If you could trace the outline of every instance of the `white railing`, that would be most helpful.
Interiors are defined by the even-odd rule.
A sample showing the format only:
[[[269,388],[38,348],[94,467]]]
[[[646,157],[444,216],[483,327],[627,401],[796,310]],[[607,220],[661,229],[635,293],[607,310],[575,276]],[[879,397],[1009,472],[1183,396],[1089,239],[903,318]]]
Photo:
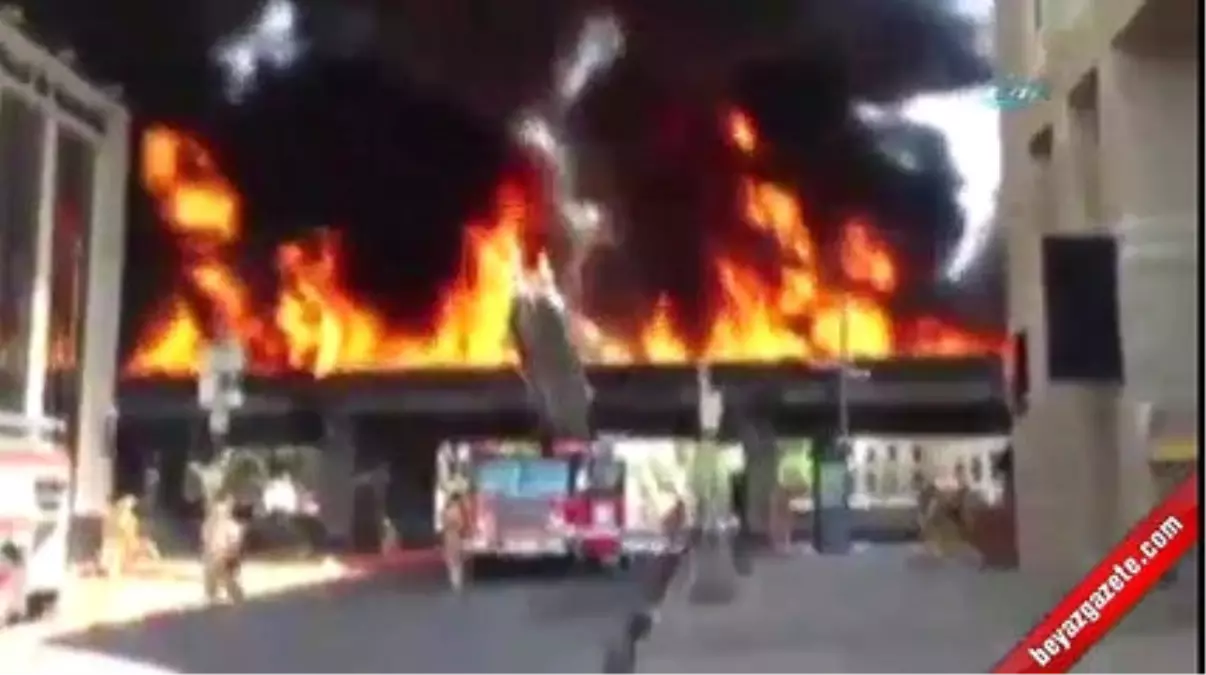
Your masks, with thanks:
[[[993,471],[995,460],[1008,444],[1007,438],[977,438],[979,439],[917,441],[911,440],[861,439],[857,441],[849,463],[853,488],[850,500],[851,507],[862,510],[911,508],[916,506],[917,485],[922,481],[933,481],[944,487],[953,487],[961,474],[974,491],[989,503],[996,503],[1002,496],[1002,488]],[[812,508],[812,497],[801,497],[792,501],[792,510],[805,511]]]

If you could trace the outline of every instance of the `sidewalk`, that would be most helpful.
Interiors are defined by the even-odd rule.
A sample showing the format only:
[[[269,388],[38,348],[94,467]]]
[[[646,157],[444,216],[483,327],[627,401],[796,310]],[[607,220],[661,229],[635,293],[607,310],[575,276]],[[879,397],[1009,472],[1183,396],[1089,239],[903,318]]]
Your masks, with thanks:
[[[729,606],[703,607],[688,604],[684,583],[676,584],[662,608],[660,620],[648,640],[638,646],[638,672],[985,672],[1070,588],[1074,581],[1029,577],[1017,572],[985,572],[958,562],[921,561],[909,546],[880,546],[841,558],[806,554],[758,559],[752,576],[741,579],[738,599]],[[1084,659],[1078,670],[1084,672],[1196,672],[1195,592],[1180,588],[1157,592]]]
[[[132,571],[119,579],[77,575],[70,583],[54,617],[43,626],[55,632],[73,631],[97,625],[136,621],[160,614],[194,609],[205,604],[202,589],[200,561],[186,559],[167,559]],[[242,575],[244,589],[249,599],[271,595],[297,589],[350,580],[402,569],[419,569],[432,566],[439,553],[426,550],[399,550],[379,555],[353,555],[304,560],[249,560],[244,564]]]

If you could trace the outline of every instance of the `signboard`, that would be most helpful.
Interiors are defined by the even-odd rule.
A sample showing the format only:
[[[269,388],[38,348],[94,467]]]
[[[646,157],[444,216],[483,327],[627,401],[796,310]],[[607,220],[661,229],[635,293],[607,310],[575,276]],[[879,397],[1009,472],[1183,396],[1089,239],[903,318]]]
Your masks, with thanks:
[[[1199,455],[1199,444],[1196,438],[1171,438],[1157,438],[1152,441],[1152,460],[1159,462],[1177,463],[1195,461]]]

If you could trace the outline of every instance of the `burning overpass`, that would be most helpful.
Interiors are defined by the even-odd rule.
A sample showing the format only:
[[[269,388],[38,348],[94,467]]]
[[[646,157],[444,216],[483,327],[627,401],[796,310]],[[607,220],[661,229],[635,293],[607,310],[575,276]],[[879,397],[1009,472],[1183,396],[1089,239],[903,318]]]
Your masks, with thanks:
[[[545,216],[538,193],[520,177],[502,179],[488,216],[464,226],[458,275],[445,285],[425,327],[401,326],[349,286],[341,231],[323,228],[276,248],[272,289],[264,293],[245,279],[241,247],[247,226],[240,192],[202,142],[182,130],[159,126],[146,130],[141,147],[141,180],[178,249],[182,265],[176,287],[168,288],[151,314],[137,327],[136,342],[123,370],[130,380],[190,377],[196,373],[206,342],[219,330],[237,339],[247,351],[252,372],[264,376],[302,374],[324,379],[337,374],[396,373],[436,370],[507,370],[517,361],[506,320],[519,269],[530,269],[548,258]],[[840,356],[844,321],[850,356],[874,360],[995,355],[998,337],[969,330],[936,314],[894,313],[892,300],[901,292],[900,263],[871,221],[856,216],[842,225],[835,257],[839,274],[826,273],[822,250],[792,189],[760,176],[755,168],[761,147],[756,127],[746,115],[736,111],[718,118],[736,161],[748,169],[733,177],[738,206],[729,216],[735,226],[772,253],[752,259],[726,247],[723,241],[707,242],[703,284],[709,298],[703,317],[688,317],[687,303],[666,293],[657,294],[636,317],[576,316],[575,329],[590,363],[599,366],[678,366],[698,362],[770,365],[827,362]]]
[[[252,372],[245,383],[248,403],[232,421],[232,444],[313,444],[324,448],[323,474],[350,476],[356,467],[384,464],[399,481],[404,507],[428,523],[436,447],[449,436],[527,436],[538,428],[520,377],[510,336],[509,313],[518,270],[532,270],[554,255],[545,237],[541,200],[520,175],[498,185],[489,217],[465,224],[457,274],[443,287],[425,328],[400,324],[349,284],[341,231],[326,228],[277,246],[269,292],[245,275],[243,206],[239,192],[201,142],[177,129],[154,127],[142,138],[142,183],[155,200],[161,224],[170,230],[183,262],[178,281],[139,327],[136,344],[125,363],[117,455],[133,467],[157,460],[166,487],[181,482],[188,450],[206,447],[192,380],[208,342],[220,329],[244,345]],[[709,288],[705,317],[688,315],[694,305],[666,292],[636,304],[625,322],[585,307],[573,326],[588,358],[595,427],[658,436],[696,435],[696,361],[714,363],[713,378],[728,400],[722,434],[731,437],[770,433],[806,435],[833,428],[838,417],[839,384],[831,363],[841,350],[843,320],[858,372],[846,385],[850,427],[857,433],[977,434],[1002,431],[1010,426],[996,336],[978,333],[936,314],[907,314],[892,309],[902,283],[901,263],[869,219],[853,219],[842,227],[835,257],[823,250],[791,188],[761,177],[754,167],[760,145],[755,127],[743,114],[722,119],[731,152],[751,168],[734,178],[739,208],[730,214],[735,229],[756,238],[773,263],[709,241],[703,286]],[[824,270],[829,257],[836,259],[837,275]]]

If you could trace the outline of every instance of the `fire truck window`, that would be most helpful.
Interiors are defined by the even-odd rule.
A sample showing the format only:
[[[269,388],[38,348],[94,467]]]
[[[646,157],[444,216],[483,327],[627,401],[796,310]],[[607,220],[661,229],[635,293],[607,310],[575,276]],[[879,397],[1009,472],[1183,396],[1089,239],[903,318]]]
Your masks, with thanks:
[[[560,496],[566,494],[570,485],[570,468],[568,462],[556,460],[530,460],[522,464],[520,484],[520,492],[523,497],[538,498]]]
[[[16,545],[7,541],[0,544],[0,562],[10,565],[19,565],[22,561],[23,557],[21,551]]]
[[[480,462],[474,472],[474,488],[482,494],[503,496],[516,494],[519,490],[520,470],[519,463],[510,459],[493,459]]]
[[[35,496],[39,510],[46,513],[57,513],[61,505],[67,486],[65,482],[58,480],[38,480],[35,484]]]
[[[42,142],[46,118],[20,97],[0,91],[0,410],[22,410],[28,367],[28,353],[30,345],[30,310],[34,272],[37,216],[41,199],[39,182],[42,162]]]

